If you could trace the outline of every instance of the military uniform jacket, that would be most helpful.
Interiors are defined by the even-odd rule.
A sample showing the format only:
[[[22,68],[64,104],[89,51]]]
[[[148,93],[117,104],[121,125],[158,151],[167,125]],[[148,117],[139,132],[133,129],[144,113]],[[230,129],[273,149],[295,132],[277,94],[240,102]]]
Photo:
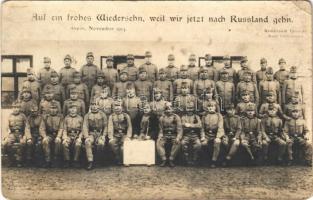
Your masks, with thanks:
[[[51,104],[56,104],[57,106],[58,112],[61,113],[62,111],[61,107],[60,102],[59,102],[55,100],[48,101],[44,99],[42,99],[39,105],[39,113],[45,115],[49,114],[49,109],[50,111]]]
[[[141,106],[141,101],[139,97],[135,96],[131,98],[127,97],[126,96],[123,100],[123,107],[127,114],[128,113],[130,115],[131,119],[134,119],[137,115],[139,112],[139,110]]]
[[[258,85],[259,85],[260,82],[266,80],[266,70],[258,70],[256,73],[257,86]]]
[[[236,102],[235,94],[235,88],[234,83],[225,81],[217,81],[216,84],[216,88],[218,95],[220,101],[222,106],[225,107],[228,105],[233,104]]]
[[[75,83],[68,85],[67,91],[68,97],[69,99],[70,95],[70,91],[74,88],[75,88],[78,94],[78,98],[86,102],[87,105],[89,105],[89,99],[90,101],[89,94],[89,93],[87,85],[83,83],[77,84],[73,84]]]
[[[100,137],[98,136],[103,136],[107,135],[107,130],[108,120],[106,116],[103,112],[99,111],[94,113],[90,111],[84,116],[83,131],[84,138],[87,138],[90,134],[95,136],[95,138]]]
[[[258,104],[259,100],[259,95],[257,87],[255,83],[251,82],[248,82],[242,81],[237,84],[237,101],[239,102],[241,101],[241,97],[244,91],[248,91],[250,95],[250,100],[255,103]]]
[[[83,116],[85,115],[86,111],[85,103],[84,101],[80,99],[74,100],[69,99],[65,101],[63,107],[63,112],[64,116],[68,115],[69,113],[69,107],[71,104],[75,104],[77,107],[77,111],[78,115]]]
[[[126,71],[128,74],[128,80],[133,82],[137,80],[138,76],[138,70],[136,66],[134,65],[132,66],[127,66],[123,69],[122,70],[122,71]]]
[[[60,82],[65,89],[66,89],[67,85],[68,85],[73,83],[74,76],[73,76],[76,71],[73,67],[65,67],[61,68],[61,69],[59,73],[60,79],[59,77]]]
[[[194,81],[198,79],[199,78],[198,74],[199,76],[199,69],[200,69],[199,67],[194,65],[195,66],[188,65],[188,74],[190,79]]]
[[[282,103],[284,104],[288,104],[291,100],[291,98],[293,94],[293,92],[298,92],[299,94],[299,102],[302,103],[303,101],[303,85],[298,81],[300,80],[294,79],[289,79],[284,82],[282,92]]]
[[[266,80],[262,81],[261,81],[259,85],[259,91],[262,104],[266,102],[266,98],[269,92],[274,92],[275,95],[276,93],[276,100],[279,104],[281,102],[280,87],[279,82],[278,82],[275,80],[271,81]]]
[[[20,103],[20,111],[28,117],[31,113],[31,111],[32,107],[37,106],[37,102],[35,100],[31,99],[29,100],[22,100]]]
[[[241,118],[242,130],[242,132],[241,139],[250,140],[256,140],[261,141],[263,134],[263,129],[262,125],[261,120],[255,117],[253,118],[243,117],[245,118]]]
[[[192,80],[188,78],[184,79],[182,78],[180,78],[176,80],[173,83],[173,89],[174,95],[180,95],[181,93],[181,91],[183,83],[185,83],[188,87],[190,91],[190,93],[192,93],[193,87],[193,82]]]
[[[157,80],[158,76],[158,71],[157,66],[151,63],[147,64],[149,63],[145,63],[143,64],[138,68],[142,68],[146,70],[147,72],[147,80],[150,80],[152,83]]]
[[[209,103],[213,103],[215,108],[216,112],[220,113],[220,106],[218,102],[216,100],[212,99],[206,99],[198,98],[197,109],[197,111],[200,111],[200,115],[205,115],[207,111],[207,106],[208,108]]]
[[[118,96],[118,97],[122,98],[126,97],[126,87],[129,82],[130,81],[127,81],[123,82],[119,82],[115,83],[113,90],[112,97]]]
[[[172,82],[176,80],[177,78],[178,80],[179,74],[179,69],[177,67],[173,66],[167,66],[165,69],[166,76],[167,80],[171,81]]]
[[[54,71],[51,67],[47,68],[45,67],[41,69],[40,68],[38,75],[38,80],[41,86],[42,87],[49,83],[50,83],[51,77],[51,72]]]
[[[197,115],[196,114],[188,115],[186,114],[181,117],[182,126],[183,130],[183,136],[193,136],[200,137],[200,132],[202,127],[201,118]],[[191,125],[188,127],[185,126],[186,122],[187,123]]]
[[[265,103],[261,105],[259,112],[259,117],[261,117],[261,118],[266,116],[269,109],[269,107],[270,103]],[[276,103],[272,103],[273,107],[275,107],[277,110],[277,114],[280,118],[287,119],[289,118],[284,114],[280,105]]]
[[[204,137],[213,138],[220,138],[224,136],[223,118],[221,114],[219,113],[209,113],[202,117],[202,123],[201,138],[206,138]]]
[[[296,103],[298,104],[296,104],[290,103],[286,105],[285,105],[284,109],[284,113],[289,117],[292,117],[292,110],[296,108],[301,112],[299,112],[300,114],[300,118],[306,119],[305,118],[305,104]]]
[[[119,81],[118,72],[117,70],[111,67],[110,68],[106,68],[102,69],[106,83],[110,88],[112,90],[115,83]]]
[[[39,128],[42,120],[42,116],[40,115],[34,116],[30,115],[28,118],[28,121],[30,126],[30,130],[32,137],[38,136],[40,135],[39,132]]]
[[[83,119],[81,116],[77,115],[75,117],[73,116],[67,115],[64,120],[63,127],[63,139],[67,138],[68,137],[75,138],[80,137],[81,139],[83,135],[82,134]]]
[[[225,115],[223,119],[224,121],[224,130],[226,135],[231,138],[236,137],[234,138],[239,139],[241,134],[242,127],[241,126],[241,120],[239,116],[235,115],[233,116]]]
[[[40,124],[39,132],[42,137],[45,138],[46,136],[57,137],[61,138],[63,133],[63,118],[62,114],[59,114],[54,116],[52,115],[48,115],[44,116]]]
[[[236,114],[240,116],[245,116],[245,113],[249,103],[250,105],[251,103],[252,102],[241,102],[237,104],[236,109]],[[253,104],[255,108],[255,112],[257,116],[257,112],[258,113],[256,104],[252,103]]]
[[[193,95],[186,94],[188,95],[180,95],[175,98],[174,102],[174,106],[177,112],[186,111],[187,106],[189,102],[197,102],[197,98]],[[195,104],[195,110],[197,105],[198,104]]]
[[[210,66],[207,65],[203,67],[206,68],[208,71],[208,79],[211,80],[216,81],[214,82],[218,81],[219,76],[219,72],[218,71],[214,66]]]
[[[285,136],[283,134],[283,124],[282,120],[278,117],[272,117],[268,116],[268,117],[262,119],[262,123],[263,125],[264,131],[268,137],[272,138],[271,139],[275,137],[281,137],[285,138]]]
[[[158,101],[155,100],[151,102],[150,101],[150,106],[153,114],[154,114],[159,117],[161,117],[163,115],[165,108],[165,107],[166,102],[169,102],[162,99]]]
[[[159,120],[159,138],[166,137],[176,138],[181,139],[183,134],[182,131],[182,127],[181,120],[179,116],[173,113],[169,114],[171,115],[165,115],[167,114],[162,115]]]
[[[163,80],[159,80],[154,82],[154,88],[160,88],[158,89],[162,90],[162,94],[165,99],[165,100],[170,101],[174,100],[173,99],[173,86],[171,81],[167,80],[161,81]]]
[[[153,85],[151,81],[147,80],[141,81],[143,80],[138,80],[136,81],[135,82],[136,93],[138,97],[139,97],[143,96],[147,98],[147,101],[150,101],[151,100],[151,96],[152,90]]]
[[[250,72],[251,74],[251,81],[256,84],[256,75],[254,71],[248,68],[244,69],[242,69],[238,70],[237,75],[237,82],[244,81],[243,78],[244,73],[246,72]]]
[[[82,82],[86,84],[88,88],[88,91],[91,91],[92,87],[92,86],[96,84],[97,76],[97,75],[100,71],[99,67],[93,64],[86,64],[82,66],[80,70],[81,76],[81,78]]]
[[[32,98],[33,99],[38,103],[40,101],[41,95],[41,87],[38,81],[34,80],[34,81],[25,80],[22,85],[22,88],[29,88],[31,92]]]
[[[290,136],[291,137],[301,137],[303,138],[307,136],[305,135],[309,133],[309,132],[308,128],[307,128],[305,120],[301,119],[292,119],[290,120],[285,122],[284,127],[284,132],[285,134]]]
[[[203,95],[205,93],[206,89],[211,88],[213,89],[213,96],[216,96],[216,86],[214,81],[207,79],[205,80],[201,79],[200,79],[195,81],[193,87],[193,91],[194,95],[199,96]]]
[[[53,91],[54,96],[55,97],[53,98],[61,103],[63,103],[66,99],[65,90],[63,86],[57,83],[56,84],[50,83],[48,84],[46,84],[43,88],[42,94],[43,93],[45,93],[47,89],[47,88],[51,88],[54,92]]]
[[[279,70],[274,74],[274,78],[279,82],[281,89],[283,85],[285,80],[287,80],[289,77],[289,72],[286,70]]]
[[[96,84],[96,85],[93,86],[91,92],[91,96],[89,97],[93,98],[91,97],[96,97],[100,96],[101,93],[104,88],[108,88],[108,90],[109,94],[107,95],[111,96],[111,90],[108,85],[105,84],[101,85]]]
[[[118,113],[112,113],[109,118],[108,123],[108,137],[110,140],[114,138],[115,137],[121,138],[122,137],[125,135],[130,138],[132,135],[132,127],[131,120],[128,114],[126,113],[116,114]]]
[[[230,67],[231,68],[227,68],[225,67],[221,69],[218,71],[218,78],[219,76],[218,80],[221,80],[221,71],[225,71],[224,70],[228,72],[229,76],[229,82],[234,82],[232,83],[236,84],[236,79],[235,81],[236,77],[236,70]]]
[[[28,121],[26,117],[23,113],[20,112],[20,113],[16,115],[12,113],[9,115],[8,122],[8,129],[10,134],[14,134],[18,133],[20,135],[18,136],[24,137],[24,136],[28,139],[32,138],[30,131],[30,126]]]
[[[109,98],[111,97],[105,98],[97,97],[96,99],[96,103],[99,107],[99,109],[107,115],[107,118],[112,112],[112,108],[113,102],[114,102],[112,98]]]

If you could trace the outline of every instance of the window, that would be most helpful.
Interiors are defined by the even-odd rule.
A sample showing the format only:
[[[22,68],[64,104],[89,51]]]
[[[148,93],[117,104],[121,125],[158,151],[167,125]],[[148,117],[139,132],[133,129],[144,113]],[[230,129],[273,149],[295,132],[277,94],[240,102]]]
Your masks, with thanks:
[[[2,107],[5,108],[10,107],[15,99],[17,99],[19,90],[21,89],[22,82],[26,79],[27,74],[26,72],[27,68],[32,67],[33,61],[33,56],[29,55],[3,55],[1,58],[1,99]]]

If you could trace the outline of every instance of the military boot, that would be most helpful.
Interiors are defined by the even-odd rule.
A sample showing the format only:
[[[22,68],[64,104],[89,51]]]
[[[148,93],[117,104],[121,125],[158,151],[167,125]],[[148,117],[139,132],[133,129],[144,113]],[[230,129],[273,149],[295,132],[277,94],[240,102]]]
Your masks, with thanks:
[[[91,161],[90,163],[89,161],[86,169],[88,170],[92,170],[93,168],[93,162]]]
[[[166,163],[166,160],[163,160],[159,166],[161,167],[165,167]]]
[[[173,160],[169,160],[169,166],[171,167],[175,167],[174,161]]]

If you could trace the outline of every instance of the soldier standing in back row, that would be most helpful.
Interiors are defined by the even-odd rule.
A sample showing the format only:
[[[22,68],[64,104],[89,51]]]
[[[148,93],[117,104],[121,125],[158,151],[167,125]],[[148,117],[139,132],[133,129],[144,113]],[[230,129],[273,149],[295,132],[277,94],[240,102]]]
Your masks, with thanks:
[[[172,82],[166,79],[166,73],[164,68],[161,68],[159,71],[159,80],[155,81],[153,86],[154,88],[158,88],[162,91],[162,95],[166,101],[172,101],[173,99],[173,87]]]
[[[146,51],[145,54],[145,58],[146,62],[139,67],[139,69],[142,68],[146,70],[147,74],[147,80],[151,81],[153,83],[157,80],[158,76],[158,70],[156,65],[152,63],[151,62],[152,55],[150,51]]]
[[[279,58],[279,69],[274,75],[275,80],[277,80],[279,82],[280,86],[280,93],[282,93],[282,91],[283,85],[285,80],[288,80],[289,76],[289,72],[286,69],[286,63],[285,59],[281,58],[280,60]]]
[[[22,84],[22,88],[29,88],[30,91],[32,95],[32,99],[37,102],[37,105],[40,101],[41,95],[41,87],[39,82],[35,79],[35,75],[32,69],[30,68],[28,68],[27,71],[27,80],[25,80]]]
[[[260,82],[266,80],[266,74],[267,64],[267,60],[265,58],[261,58],[260,62],[261,68],[261,69],[256,72],[256,77],[257,85],[258,89],[259,87]]]
[[[67,91],[67,87],[68,85],[73,83],[74,76],[74,72],[76,72],[76,71],[72,66],[71,68],[72,59],[70,55],[66,55],[64,59],[64,61],[65,67],[61,68],[60,73],[59,71],[60,81],[61,85],[64,87],[65,91]]]
[[[231,64],[231,60],[229,56],[227,55],[223,57],[224,63],[224,67],[218,71],[218,78],[219,76],[218,80],[221,80],[221,72],[225,70],[226,71],[228,72],[229,76],[228,75],[229,81],[229,82],[233,82],[236,86],[236,77],[237,77],[235,69],[232,68]]]
[[[237,76],[236,79],[237,83],[238,83],[242,81],[244,81],[244,77],[246,72],[250,72],[249,74],[251,78],[250,79],[252,82],[256,84],[256,77],[254,71],[249,68],[248,64],[248,60],[246,56],[244,56],[244,58],[240,61],[241,67],[241,69],[237,72]]]
[[[40,84],[42,89],[46,84],[50,83],[50,80],[51,74],[54,70],[50,67],[51,65],[51,59],[48,57],[44,57],[43,60],[44,63],[44,67],[43,68],[39,70],[38,77],[38,81]]]
[[[208,73],[208,78],[209,80],[213,80],[214,82],[218,81],[218,73],[217,69],[213,66],[213,60],[211,55],[210,54],[206,54],[205,57],[205,61],[206,65],[203,67],[201,67],[207,69]]]
[[[178,68],[174,65],[175,59],[174,55],[173,54],[169,54],[168,57],[168,65],[169,66],[165,67],[165,72],[167,80],[172,81],[170,82],[174,82],[179,76],[179,72]]]
[[[212,88],[213,89],[212,93],[213,92],[214,97],[216,97],[216,91],[215,82],[212,80],[208,79],[208,69],[206,68],[201,68],[199,72],[199,79],[194,81],[193,90],[194,95],[199,97],[204,94],[204,93],[208,88]]]
[[[102,70],[104,75],[105,83],[105,84],[109,86],[111,91],[112,91],[115,84],[115,83],[119,81],[119,77],[118,72],[114,67],[113,56],[108,56],[106,60],[107,67],[103,69]]]
[[[232,104],[236,104],[236,100],[235,95],[236,95],[235,90],[235,86],[233,82],[229,82],[229,75],[227,71],[225,70],[224,70],[220,72],[221,78],[220,80],[216,82],[216,89],[217,91],[219,104],[221,107],[220,109],[222,114],[226,113],[225,112],[225,108]]]
[[[127,57],[127,66],[123,69],[121,70],[127,72],[128,76],[128,80],[134,82],[137,80],[138,76],[138,70],[136,66],[134,64],[134,59],[135,59],[133,55],[132,54],[128,54]]]
[[[303,101],[303,86],[298,79],[297,74],[297,67],[295,66],[293,66],[290,68],[289,79],[284,82],[282,92],[282,105],[284,106],[289,103],[291,102],[292,94],[295,92],[299,93],[298,94],[298,99],[301,104]]]
[[[197,80],[199,77],[198,78],[199,74],[198,74],[199,72],[199,68],[200,67],[196,66],[197,59],[195,55],[196,54],[191,54],[189,58],[188,72],[189,78],[193,81]]]
[[[273,92],[275,96],[275,102],[280,104],[281,100],[281,95],[279,82],[273,79],[273,69],[270,67],[269,66],[266,70],[266,80],[260,82],[259,86],[260,104],[260,105],[267,102],[267,97],[268,93]]]
[[[145,68],[141,67],[139,69],[139,77],[137,81],[135,81],[134,86],[135,84],[136,92],[137,96],[149,102],[150,101],[152,97],[151,96],[152,92],[153,84],[148,78],[147,80],[147,72]]]
[[[128,75],[127,71],[121,71],[119,75],[120,77],[120,82],[115,83],[113,88],[112,97],[114,98],[116,97],[123,98],[127,96],[126,90],[126,86],[130,83],[133,84],[133,82],[129,81],[128,76]]]
[[[94,84],[96,83],[96,79],[97,75],[100,71],[99,67],[93,64],[94,60],[94,56],[92,52],[88,52],[86,56],[86,59],[87,63],[81,67],[80,72],[82,82],[86,84],[88,88],[89,94],[87,95],[90,95],[90,93]]]

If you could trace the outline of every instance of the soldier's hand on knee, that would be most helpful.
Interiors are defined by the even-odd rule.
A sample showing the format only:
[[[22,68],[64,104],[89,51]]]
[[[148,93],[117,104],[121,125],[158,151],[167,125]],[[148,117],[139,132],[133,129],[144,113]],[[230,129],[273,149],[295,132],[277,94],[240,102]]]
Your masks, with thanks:
[[[148,136],[145,136],[146,141],[147,140],[150,140],[151,138],[151,137],[147,135]]]
[[[125,137],[125,141],[130,141],[132,139],[129,137]]]
[[[179,144],[180,143],[180,139],[178,138],[176,138],[175,141],[176,144]]]
[[[56,137],[55,142],[56,143],[61,142],[61,138],[60,137]]]

